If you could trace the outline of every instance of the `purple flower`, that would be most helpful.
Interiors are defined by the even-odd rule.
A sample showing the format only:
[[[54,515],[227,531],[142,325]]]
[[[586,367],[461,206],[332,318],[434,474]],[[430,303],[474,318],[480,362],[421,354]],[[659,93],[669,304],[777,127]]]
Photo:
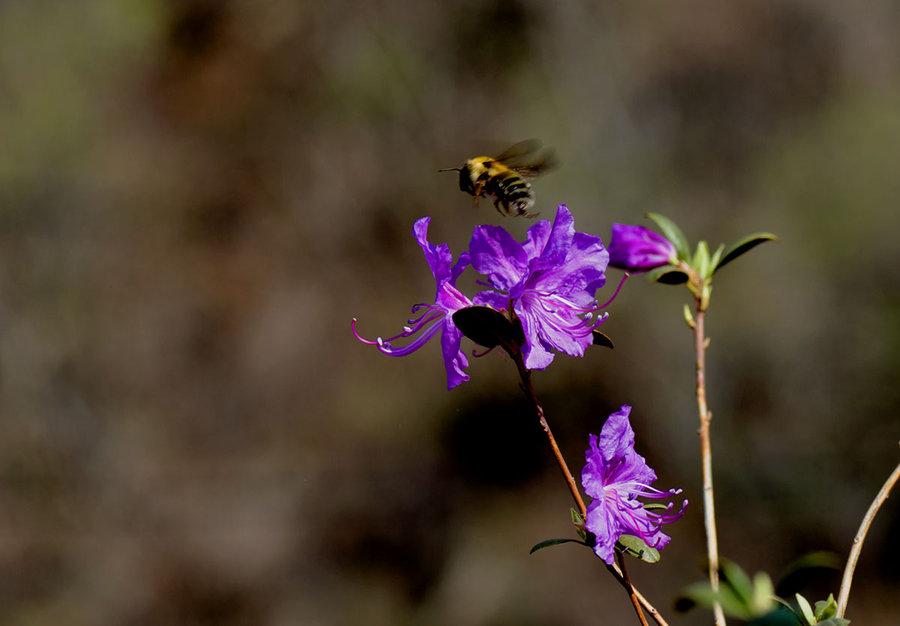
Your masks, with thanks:
[[[553,224],[545,220],[537,222],[529,229],[524,243],[519,243],[502,227],[487,225],[476,227],[469,248],[473,267],[488,278],[490,290],[479,293],[472,301],[503,311],[512,309],[522,325],[526,341],[523,351],[526,368],[542,369],[548,366],[555,356],[549,350],[554,349],[573,356],[582,356],[585,350],[593,341],[592,330],[606,319],[606,314],[594,317],[599,308],[594,300],[594,294],[605,282],[605,271],[609,256],[598,237],[575,231],[573,217],[564,204],[560,205]]]
[[[609,248],[610,260],[610,265],[631,272],[644,272],[671,263],[677,259],[677,253],[673,244],[663,236],[642,226],[613,223]]]
[[[596,537],[595,553],[608,564],[612,564],[615,544],[622,534],[636,535],[652,548],[663,549],[671,538],[661,531],[662,524],[674,522],[682,516],[688,503],[685,499],[680,510],[674,512],[672,502],[660,513],[646,509],[637,498],[667,498],[682,493],[680,489],[660,491],[649,486],[657,479],[654,470],[648,466],[644,458],[634,451],[634,433],[629,422],[630,406],[624,404],[618,412],[611,414],[605,423],[599,436],[590,435],[590,447],[586,452],[586,464],[582,473],[582,484],[586,493],[595,500],[588,506],[585,528]]]
[[[405,356],[416,351],[437,333],[441,331],[441,344],[444,364],[447,372],[448,390],[469,379],[464,370],[469,362],[460,347],[462,334],[453,322],[452,315],[458,310],[472,305],[471,301],[455,287],[455,281],[470,262],[468,253],[463,253],[454,266],[448,244],[433,245],[427,239],[427,230],[431,218],[425,217],[416,221],[413,228],[413,234],[423,251],[437,284],[435,304],[415,304],[412,309],[413,314],[422,314],[409,320],[401,333],[386,340],[379,337],[374,341],[364,339],[355,331],[356,318],[352,323],[353,334],[362,342],[378,346],[382,353],[392,356]],[[417,336],[412,342],[403,347],[394,347],[391,342],[397,339]]]

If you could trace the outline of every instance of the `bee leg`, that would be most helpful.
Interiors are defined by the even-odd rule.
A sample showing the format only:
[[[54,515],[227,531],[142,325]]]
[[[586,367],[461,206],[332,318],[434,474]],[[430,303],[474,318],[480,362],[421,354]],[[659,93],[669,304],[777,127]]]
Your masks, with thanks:
[[[474,206],[477,207],[479,206],[478,202],[479,198],[482,194],[483,184],[477,183],[473,191],[474,201]]]

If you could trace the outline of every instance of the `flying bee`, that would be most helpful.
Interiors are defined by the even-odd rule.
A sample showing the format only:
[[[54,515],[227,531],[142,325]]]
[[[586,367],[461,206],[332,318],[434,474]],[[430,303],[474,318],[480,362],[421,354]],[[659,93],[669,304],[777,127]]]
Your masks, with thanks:
[[[531,184],[525,179],[532,179],[554,166],[552,150],[548,150],[538,154],[540,144],[535,140],[527,140],[515,144],[496,157],[482,156],[469,159],[459,168],[446,168],[438,171],[459,171],[459,189],[473,196],[477,207],[479,197],[486,196],[494,199],[494,206],[501,215],[533,217],[537,214],[528,213],[534,204],[534,194]]]

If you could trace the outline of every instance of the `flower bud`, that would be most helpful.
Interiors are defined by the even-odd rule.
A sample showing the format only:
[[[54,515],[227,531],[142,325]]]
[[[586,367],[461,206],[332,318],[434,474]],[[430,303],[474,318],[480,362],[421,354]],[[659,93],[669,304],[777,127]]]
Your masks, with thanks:
[[[642,226],[613,223],[609,249],[610,265],[631,272],[645,272],[668,264],[677,260],[677,253],[673,244],[663,236]]]

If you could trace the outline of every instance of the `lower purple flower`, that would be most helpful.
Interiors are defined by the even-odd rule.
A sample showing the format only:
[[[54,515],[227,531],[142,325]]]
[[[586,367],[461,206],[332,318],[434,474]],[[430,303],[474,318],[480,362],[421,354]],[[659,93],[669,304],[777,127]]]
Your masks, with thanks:
[[[416,221],[413,228],[413,234],[423,251],[437,284],[434,304],[419,303],[412,307],[412,312],[419,315],[408,320],[401,333],[387,339],[378,338],[374,341],[365,339],[356,332],[356,318],[352,322],[352,330],[357,339],[371,345],[377,345],[381,352],[390,356],[405,356],[418,350],[436,334],[441,331],[441,343],[443,359],[447,375],[448,390],[470,379],[464,370],[468,365],[468,360],[461,348],[462,334],[453,322],[452,315],[458,310],[472,305],[472,301],[455,287],[455,281],[469,263],[469,254],[463,253],[454,265],[448,244],[431,244],[427,239],[427,230],[431,218],[423,217]],[[395,348],[393,341],[415,336],[409,344]]]
[[[661,525],[675,521],[683,515],[688,503],[685,499],[677,512],[672,502],[661,512],[646,509],[638,497],[658,499],[670,498],[681,493],[680,489],[660,491],[649,486],[656,480],[656,474],[643,457],[634,451],[634,434],[629,421],[631,406],[623,405],[618,412],[611,414],[605,423],[599,436],[590,435],[590,447],[586,452],[586,464],[582,473],[582,484],[587,494],[594,499],[587,509],[585,528],[596,537],[595,553],[608,564],[613,564],[615,544],[623,534],[636,535],[652,548],[663,549],[671,538],[661,531]]]

